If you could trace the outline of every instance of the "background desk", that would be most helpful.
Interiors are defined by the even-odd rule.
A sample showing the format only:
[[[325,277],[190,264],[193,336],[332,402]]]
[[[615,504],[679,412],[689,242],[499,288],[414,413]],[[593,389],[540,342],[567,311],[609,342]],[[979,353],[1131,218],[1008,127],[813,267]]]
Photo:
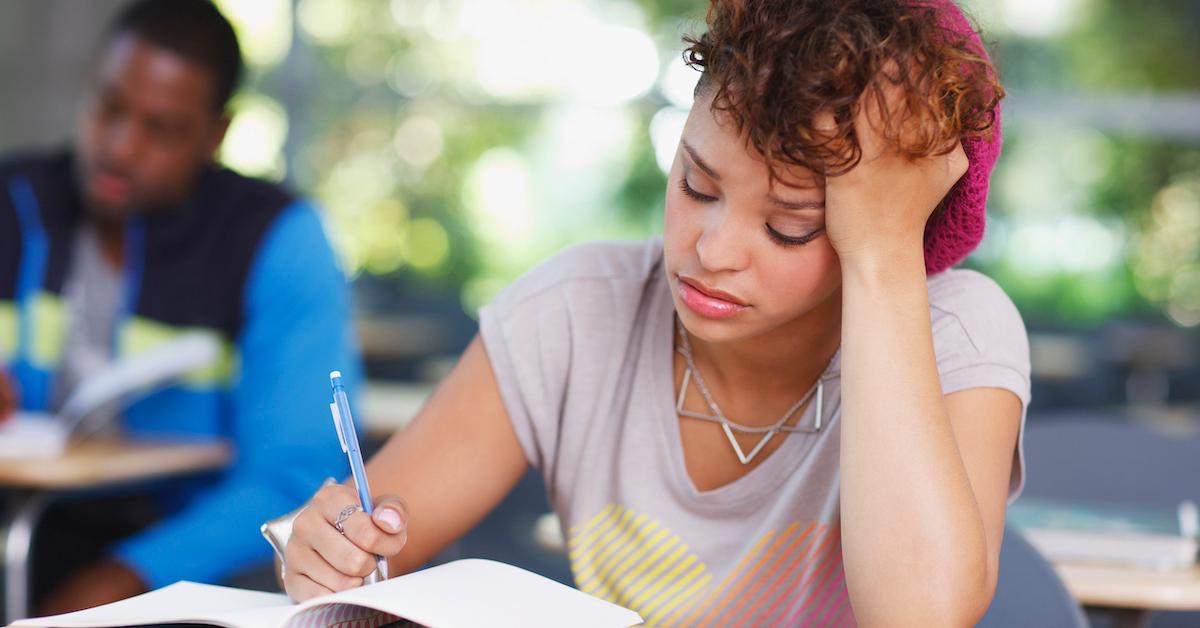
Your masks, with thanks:
[[[7,499],[6,520],[2,537],[6,623],[29,615],[29,556],[36,527],[47,506],[57,497],[94,490],[115,488],[173,476],[211,471],[226,466],[232,455],[231,448],[224,442],[155,442],[91,441],[71,446],[64,455],[56,458],[0,461],[0,490],[4,490]]]
[[[373,436],[383,440],[409,424],[438,385],[432,382],[404,382],[368,381],[363,394],[361,411],[355,411],[356,416]]]
[[[1056,570],[1075,599],[1082,605],[1107,608],[1117,611],[1114,616],[1120,626],[1147,626],[1149,611],[1200,611],[1200,566],[1184,571],[1159,572],[1150,570],[1115,567],[1054,564]]]
[[[1176,610],[1195,611],[1200,610],[1200,566],[1187,571],[1161,572],[1113,567],[1066,565],[1055,565],[1056,570],[1074,597],[1083,605],[1147,609],[1152,610]]]

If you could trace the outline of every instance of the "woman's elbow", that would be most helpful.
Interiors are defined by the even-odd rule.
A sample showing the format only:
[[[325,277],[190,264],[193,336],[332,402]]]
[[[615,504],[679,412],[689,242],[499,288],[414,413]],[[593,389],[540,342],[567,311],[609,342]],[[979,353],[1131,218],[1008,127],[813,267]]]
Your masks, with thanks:
[[[935,616],[943,618],[937,625],[961,627],[971,627],[977,624],[989,608],[996,588],[996,571],[990,567],[962,578],[958,587],[947,586],[942,589],[942,594],[935,596],[936,611]]]
[[[924,628],[931,627],[968,627],[976,625],[989,608],[996,586],[996,571],[990,568],[979,572],[941,580],[929,579],[921,591],[909,591],[881,604],[870,603],[854,604],[855,596],[851,592],[851,600],[858,626],[908,626]],[[890,592],[899,593],[900,586]]]

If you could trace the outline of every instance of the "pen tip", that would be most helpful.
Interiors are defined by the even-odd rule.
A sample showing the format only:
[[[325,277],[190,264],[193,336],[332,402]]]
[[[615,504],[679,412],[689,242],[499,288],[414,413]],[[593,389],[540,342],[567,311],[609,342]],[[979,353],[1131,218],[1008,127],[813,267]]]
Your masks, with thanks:
[[[336,370],[330,372],[329,376],[331,380],[335,378],[341,378],[342,375],[340,371]]]

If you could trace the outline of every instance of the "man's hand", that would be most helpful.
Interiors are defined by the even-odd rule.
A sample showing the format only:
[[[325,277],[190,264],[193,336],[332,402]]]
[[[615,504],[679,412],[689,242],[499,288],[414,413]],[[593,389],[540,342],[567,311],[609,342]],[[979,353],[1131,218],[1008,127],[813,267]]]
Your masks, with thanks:
[[[19,398],[15,383],[7,371],[0,369],[0,421],[7,419],[19,407]]]
[[[110,559],[89,565],[73,575],[37,610],[38,615],[50,615],[71,612],[113,602],[146,592],[148,588],[134,571],[125,565],[115,560]]]

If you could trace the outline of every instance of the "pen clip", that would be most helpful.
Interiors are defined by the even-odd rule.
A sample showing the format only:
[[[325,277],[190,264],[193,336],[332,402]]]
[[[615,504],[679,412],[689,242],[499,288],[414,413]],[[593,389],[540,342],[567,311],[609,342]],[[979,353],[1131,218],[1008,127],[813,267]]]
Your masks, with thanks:
[[[329,406],[341,448],[344,453],[348,453],[349,448],[348,447],[343,429],[341,417],[336,403],[330,403]]]

